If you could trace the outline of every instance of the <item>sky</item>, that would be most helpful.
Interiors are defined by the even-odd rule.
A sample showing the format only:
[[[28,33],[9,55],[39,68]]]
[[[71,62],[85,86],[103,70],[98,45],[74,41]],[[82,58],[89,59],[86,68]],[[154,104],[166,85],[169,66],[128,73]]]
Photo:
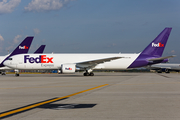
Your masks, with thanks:
[[[0,56],[7,55],[9,50],[11,53],[23,39],[28,36],[35,36],[29,52],[32,53],[42,44],[46,44],[45,53],[117,53],[138,53],[144,50],[144,49],[151,41],[155,39],[160,32],[166,27],[172,27],[172,29],[168,42],[164,51],[163,56],[176,55],[176,57],[170,59],[170,63],[180,63],[180,0],[0,0]]]

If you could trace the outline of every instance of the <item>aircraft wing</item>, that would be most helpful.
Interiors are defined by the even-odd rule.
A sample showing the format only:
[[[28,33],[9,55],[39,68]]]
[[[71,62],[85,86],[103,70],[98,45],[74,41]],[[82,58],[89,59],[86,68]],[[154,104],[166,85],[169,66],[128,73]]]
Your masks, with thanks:
[[[89,68],[94,67],[98,64],[111,61],[112,60],[114,60],[119,59],[124,57],[111,57],[109,58],[99,59],[87,61],[76,63],[76,66],[80,68]]]
[[[170,58],[175,57],[175,55],[171,55],[173,56],[161,57],[157,58],[149,59],[149,61],[157,61],[166,59]]]

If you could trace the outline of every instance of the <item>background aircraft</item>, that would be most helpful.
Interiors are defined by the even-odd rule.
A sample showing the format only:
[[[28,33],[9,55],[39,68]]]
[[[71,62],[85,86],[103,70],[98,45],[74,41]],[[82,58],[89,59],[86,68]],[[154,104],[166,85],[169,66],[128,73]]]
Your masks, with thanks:
[[[13,69],[6,66],[2,67],[0,67],[0,74],[2,75],[6,75],[6,72],[4,71],[8,70],[12,70]],[[42,54],[44,51],[46,45],[42,45],[33,53],[36,54]],[[3,55],[2,59],[4,57]]]
[[[149,66],[147,68],[152,70],[156,70],[156,72],[160,73],[164,72],[167,73],[171,73],[169,72],[174,71],[179,72],[180,70],[180,64],[175,64],[161,63],[162,64],[157,64]]]
[[[14,55],[20,54],[24,54],[28,53],[29,49],[33,39],[33,37],[26,37],[16,48],[13,52],[8,55],[4,56],[0,56],[0,67],[4,67],[3,62],[9,58],[10,57]]]
[[[172,28],[166,28],[140,53],[138,54],[28,54],[14,55],[4,62],[4,65],[16,69],[16,76],[19,76],[19,69],[28,70],[35,70],[33,69],[42,70],[52,70],[57,69],[61,71],[61,73],[75,73],[76,69],[85,71],[84,76],[92,76],[94,75],[93,70],[95,69],[108,70],[114,70],[129,69],[136,68],[159,63],[167,62],[169,57],[175,57],[173,56],[161,57],[163,53],[165,47]]]
[[[21,54],[25,53],[23,54],[28,53],[30,47],[33,39],[35,37],[26,37],[16,48],[13,52],[8,55],[4,56],[0,56],[0,69],[1,67],[0,71],[2,75],[5,75],[5,72],[2,71],[5,69],[9,69],[9,68],[4,66],[3,63],[5,60],[10,59],[8,58],[14,55]]]
[[[4,56],[0,56],[0,73],[1,75],[5,75],[5,73],[6,75],[5,70],[11,70],[12,68],[7,67],[3,65],[3,62],[7,59],[13,55],[28,53],[30,47],[33,39],[33,37],[26,37],[17,47],[13,52],[8,55]],[[33,53],[38,54],[42,54],[45,48],[45,45],[42,45]]]
[[[36,54],[42,54],[44,51],[46,45],[42,45],[33,53]]]

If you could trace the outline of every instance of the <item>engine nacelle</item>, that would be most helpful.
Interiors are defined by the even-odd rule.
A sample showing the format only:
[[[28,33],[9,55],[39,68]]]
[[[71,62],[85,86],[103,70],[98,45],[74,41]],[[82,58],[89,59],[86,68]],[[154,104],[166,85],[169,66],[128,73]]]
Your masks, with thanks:
[[[68,74],[75,73],[76,69],[76,65],[74,64],[62,64],[61,67],[61,73]]]

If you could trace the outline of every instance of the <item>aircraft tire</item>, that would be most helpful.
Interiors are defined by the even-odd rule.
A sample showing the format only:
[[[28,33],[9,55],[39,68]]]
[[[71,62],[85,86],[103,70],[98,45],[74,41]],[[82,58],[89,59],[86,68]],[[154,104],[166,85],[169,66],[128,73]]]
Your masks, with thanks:
[[[162,73],[162,72],[161,68],[160,70],[156,70],[157,73]]]
[[[20,76],[18,75],[20,74],[15,74],[16,77]]]
[[[85,72],[84,75],[84,76],[88,76],[89,74]]]
[[[165,73],[169,73],[171,72],[167,69],[165,69]]]
[[[92,72],[88,75],[90,76],[94,76],[94,73]]]
[[[4,72],[2,72],[1,75],[6,75],[6,73]]]

